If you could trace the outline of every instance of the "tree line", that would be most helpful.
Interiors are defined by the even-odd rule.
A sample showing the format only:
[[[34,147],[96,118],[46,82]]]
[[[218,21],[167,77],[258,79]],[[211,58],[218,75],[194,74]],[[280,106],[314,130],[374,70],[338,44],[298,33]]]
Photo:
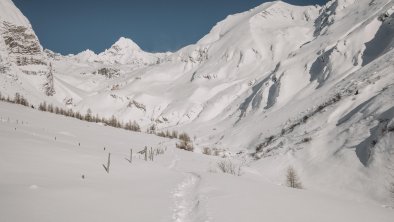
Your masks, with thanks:
[[[69,117],[78,119],[84,121],[91,122],[100,123],[117,128],[121,128],[130,131],[141,132],[141,128],[139,124],[135,121],[129,121],[125,123],[119,120],[113,115],[109,118],[101,117],[97,114],[94,115],[90,107],[85,114],[73,110],[55,106],[44,101],[45,102],[40,103],[37,109],[44,112],[48,112]],[[175,144],[177,148],[182,149],[189,151],[193,151],[194,149],[190,136],[186,133],[182,133],[178,134],[175,130],[171,132],[167,130],[158,132],[156,130],[156,125],[153,124],[147,128],[146,132],[150,134],[154,134],[158,136],[173,139],[179,139],[180,143]],[[30,105],[26,98],[16,92],[14,98],[3,96],[0,91],[0,101],[4,101],[10,103],[18,104],[35,109],[34,105]]]
[[[37,109],[44,112],[48,112],[69,117],[89,122],[102,123],[106,125],[131,131],[141,132],[141,128],[136,121],[129,121],[125,123],[120,121],[113,115],[109,118],[101,117],[97,114],[93,115],[92,110],[89,108],[85,114],[81,114],[80,112],[55,106],[44,101],[44,102],[40,103]],[[7,97],[3,96],[0,91],[0,101],[4,101],[10,103],[18,104],[35,109],[34,105],[30,105],[26,98],[19,94],[20,93],[15,93],[14,99],[8,96]]]

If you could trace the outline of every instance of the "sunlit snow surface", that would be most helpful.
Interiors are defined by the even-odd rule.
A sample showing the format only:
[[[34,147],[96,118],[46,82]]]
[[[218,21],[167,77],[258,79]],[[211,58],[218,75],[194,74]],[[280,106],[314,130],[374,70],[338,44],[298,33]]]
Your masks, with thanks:
[[[191,221],[259,221],[263,220],[277,221],[392,221],[394,211],[375,204],[353,201],[340,197],[313,191],[292,189],[269,182],[259,171],[252,166],[243,168],[243,176],[235,176],[214,172],[215,163],[221,159],[176,149],[173,141],[149,135],[112,128],[29,109],[16,105],[0,103],[0,197],[0,221],[155,221],[174,221],[178,222]],[[156,156],[153,162],[145,162],[137,152],[145,146],[167,149],[163,155]],[[106,163],[108,151],[112,155],[109,175],[101,165]],[[131,164],[126,160],[132,147],[135,154]]]

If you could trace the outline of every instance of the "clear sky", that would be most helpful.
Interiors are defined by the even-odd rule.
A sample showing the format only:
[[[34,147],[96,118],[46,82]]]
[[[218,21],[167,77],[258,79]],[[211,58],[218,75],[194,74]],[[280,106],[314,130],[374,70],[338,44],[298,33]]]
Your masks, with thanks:
[[[248,10],[267,1],[265,0],[13,0],[17,6],[31,22],[36,33],[44,47],[63,54],[77,53],[89,48],[98,53],[109,47],[121,36],[130,38],[140,46],[143,50],[153,52],[174,51],[184,46],[195,43],[208,32],[218,22],[222,20],[228,15]],[[304,5],[323,4],[327,0],[286,0],[286,2],[297,5]]]

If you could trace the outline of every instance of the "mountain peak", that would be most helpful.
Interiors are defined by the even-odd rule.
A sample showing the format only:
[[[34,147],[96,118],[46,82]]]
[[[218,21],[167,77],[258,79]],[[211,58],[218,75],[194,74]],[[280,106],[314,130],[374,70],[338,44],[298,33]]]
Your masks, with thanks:
[[[135,42],[128,38],[122,37],[120,37],[119,40],[114,43],[111,48],[114,48],[118,50],[122,49],[133,50],[141,50],[141,49]]]

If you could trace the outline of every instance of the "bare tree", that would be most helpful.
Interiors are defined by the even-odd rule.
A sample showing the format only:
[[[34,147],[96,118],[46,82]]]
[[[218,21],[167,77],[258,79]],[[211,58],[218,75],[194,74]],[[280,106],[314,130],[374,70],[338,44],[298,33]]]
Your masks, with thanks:
[[[89,122],[92,121],[93,116],[92,115],[92,111],[89,107],[85,115],[84,120]]]
[[[293,188],[302,189],[302,185],[296,172],[294,168],[290,166],[287,170],[286,180],[287,186]]]
[[[147,133],[151,134],[155,134],[156,132],[156,126],[157,125],[153,124],[152,125],[148,127],[147,132]]]

